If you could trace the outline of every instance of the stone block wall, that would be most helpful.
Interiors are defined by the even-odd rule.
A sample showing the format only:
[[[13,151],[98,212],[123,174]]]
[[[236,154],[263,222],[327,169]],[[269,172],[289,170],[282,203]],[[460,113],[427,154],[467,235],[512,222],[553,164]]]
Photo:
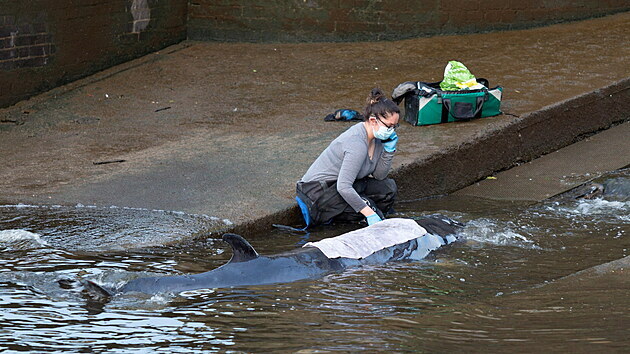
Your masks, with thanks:
[[[189,0],[188,35],[190,39],[203,40],[236,41],[339,41],[399,39],[440,34],[465,33],[496,30],[517,29],[558,22],[583,19],[630,10],[630,3],[625,0],[416,0]]]
[[[5,107],[49,89],[89,75],[117,64],[130,60],[184,40],[186,35],[187,0],[28,0],[1,0],[0,5],[0,107]]]

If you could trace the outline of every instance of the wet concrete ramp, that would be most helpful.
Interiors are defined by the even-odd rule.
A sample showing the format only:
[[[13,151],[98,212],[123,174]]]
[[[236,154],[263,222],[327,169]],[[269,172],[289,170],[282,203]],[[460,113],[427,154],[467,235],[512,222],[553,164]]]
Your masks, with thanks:
[[[340,108],[361,109],[371,87],[379,86],[389,93],[398,83],[410,80],[439,81],[445,64],[453,58],[464,62],[473,73],[505,88],[503,111],[510,114],[468,122],[422,127],[402,124],[394,174],[400,186],[401,197],[408,199],[454,191],[519,162],[524,162],[577,141],[585,135],[627,120],[630,106],[630,41],[627,35],[630,12],[603,18],[521,31],[425,38],[391,42],[359,43],[241,44],[186,42],[111,69],[0,111],[3,122],[0,126],[1,199],[9,202],[112,205],[186,211],[232,220],[240,231],[255,231],[269,227],[272,221],[288,223],[298,221],[293,199],[294,185],[325,146],[351,124],[323,122],[323,116]]]

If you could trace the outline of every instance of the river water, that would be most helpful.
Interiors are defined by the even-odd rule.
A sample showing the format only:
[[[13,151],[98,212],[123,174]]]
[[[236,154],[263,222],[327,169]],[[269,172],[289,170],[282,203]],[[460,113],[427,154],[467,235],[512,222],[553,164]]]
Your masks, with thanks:
[[[213,217],[165,211],[95,206],[58,206],[0,205],[0,350],[125,352],[276,351],[456,351],[606,350],[623,351],[630,344],[627,288],[598,294],[579,294],[576,301],[553,293],[540,297],[527,297],[536,287],[592,266],[627,256],[630,248],[630,199],[617,197],[588,200],[548,201],[533,205],[477,199],[448,197],[398,203],[396,216],[412,218],[438,212],[466,223],[460,242],[444,247],[420,262],[401,262],[353,269],[315,280],[295,283],[228,289],[212,289],[152,296],[129,294],[117,296],[105,304],[88,301],[77,287],[58,280],[82,278],[113,286],[138,276],[150,274],[167,275],[208,271],[227,262],[232,252],[219,240],[184,241],[230,223]],[[278,230],[266,235],[245,235],[260,254],[276,253],[356,228],[350,225],[324,227],[307,235]],[[602,178],[598,181],[630,180],[627,170]],[[595,295],[604,306],[587,306]]]

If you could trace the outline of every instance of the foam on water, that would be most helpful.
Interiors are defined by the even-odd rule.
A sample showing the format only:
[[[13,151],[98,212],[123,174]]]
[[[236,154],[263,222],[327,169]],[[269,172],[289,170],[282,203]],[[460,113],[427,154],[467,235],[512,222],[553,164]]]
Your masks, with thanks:
[[[582,217],[590,219],[595,218],[608,218],[617,219],[622,221],[626,221],[630,220],[630,201],[610,201],[605,199],[597,198],[598,199],[584,200],[580,200],[572,204],[566,205],[555,205],[547,206],[547,210],[568,218]]]
[[[503,246],[511,246],[532,249],[540,249],[540,247],[533,241],[521,234],[516,232],[506,225],[499,225],[497,221],[483,218],[469,221],[459,235],[465,240],[470,240],[482,243],[488,243]]]
[[[27,249],[38,248],[42,247],[47,246],[46,242],[42,240],[39,234],[20,229],[10,229],[8,230],[0,230],[0,246],[4,246],[13,249]]]
[[[603,199],[596,199],[592,200],[581,200],[575,208],[574,213],[586,215],[599,214],[609,214],[612,212],[618,212],[626,214],[630,214],[630,201],[625,202],[617,201],[610,201]]]
[[[202,214],[190,214],[180,211],[171,211],[112,206],[105,207],[77,204],[73,206],[20,204],[0,205],[0,228],[29,230],[45,235],[46,242],[52,247],[68,250],[107,251],[120,251],[137,248],[158,247],[178,242],[184,239],[206,234],[212,231],[221,229],[230,224],[229,220]],[[10,249],[17,249],[13,244]],[[27,249],[32,247],[24,244]]]
[[[76,209],[118,209],[134,211],[141,211],[182,216],[189,216],[206,219],[213,221],[220,221],[227,225],[233,225],[232,221],[228,219],[221,219],[215,216],[211,216],[204,214],[188,214],[182,211],[175,211],[158,209],[154,209],[134,207],[121,207],[114,205],[107,207],[101,207],[94,205],[85,205],[81,203],[77,203],[74,207]],[[59,209],[64,208],[64,206],[58,205],[34,205],[20,203],[16,204],[8,204],[0,205],[0,208],[27,209]]]
[[[38,208],[41,206],[25,204],[21,203],[17,203],[19,204],[11,205],[0,205],[0,208]]]

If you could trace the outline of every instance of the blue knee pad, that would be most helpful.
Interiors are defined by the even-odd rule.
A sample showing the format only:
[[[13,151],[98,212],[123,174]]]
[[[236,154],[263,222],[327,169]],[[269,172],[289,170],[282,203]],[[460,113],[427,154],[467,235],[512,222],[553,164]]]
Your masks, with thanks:
[[[303,217],[306,224],[306,228],[311,225],[311,220],[308,208],[305,202],[301,200],[297,195],[295,198],[300,209]]]

